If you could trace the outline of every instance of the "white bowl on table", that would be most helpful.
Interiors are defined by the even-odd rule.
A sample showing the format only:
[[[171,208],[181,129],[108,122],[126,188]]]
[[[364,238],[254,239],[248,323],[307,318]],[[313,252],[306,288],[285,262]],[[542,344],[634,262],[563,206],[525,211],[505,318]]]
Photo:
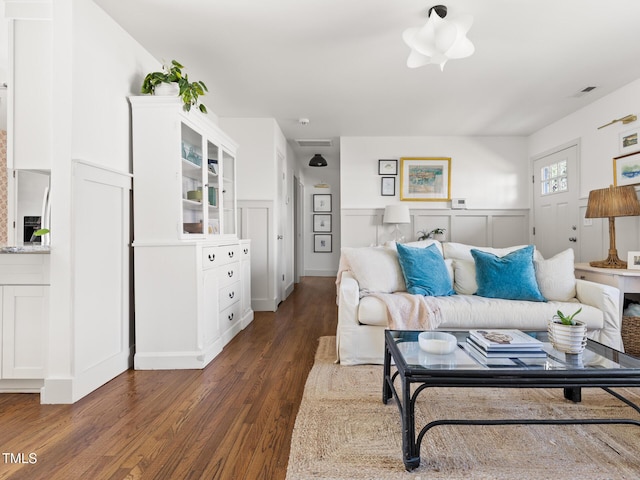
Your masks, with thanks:
[[[420,332],[418,338],[418,342],[421,349],[426,352],[432,354],[440,354],[442,355],[451,353],[457,348],[457,338],[453,335],[445,332],[431,331]]]

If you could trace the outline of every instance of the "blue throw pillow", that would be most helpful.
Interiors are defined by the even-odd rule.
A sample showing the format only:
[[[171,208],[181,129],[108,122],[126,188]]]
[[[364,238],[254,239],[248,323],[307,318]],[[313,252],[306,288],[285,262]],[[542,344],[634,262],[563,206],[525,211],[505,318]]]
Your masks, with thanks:
[[[530,245],[501,257],[474,249],[470,249],[475,262],[476,272],[476,281],[478,285],[477,295],[490,298],[498,298],[516,300],[538,301],[542,302],[547,301],[540,292],[536,279],[533,261],[533,253],[534,247]]]
[[[401,244],[397,244],[398,256],[399,261],[404,277],[408,293],[429,296],[446,296],[455,294],[449,273],[443,258],[436,245],[433,244],[425,248],[408,247]]]

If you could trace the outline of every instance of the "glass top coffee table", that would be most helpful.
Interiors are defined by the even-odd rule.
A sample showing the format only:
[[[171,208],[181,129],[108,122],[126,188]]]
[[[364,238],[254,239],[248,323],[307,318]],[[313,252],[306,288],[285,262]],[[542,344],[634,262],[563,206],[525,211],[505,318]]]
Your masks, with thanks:
[[[585,351],[579,355],[564,354],[553,349],[545,332],[525,332],[543,342],[543,346],[546,356],[541,358],[486,358],[470,351],[466,341],[469,334],[465,331],[449,332],[458,338],[458,346],[453,353],[445,355],[426,354],[418,344],[419,331],[385,330],[385,344],[383,388],[383,400],[385,404],[394,397],[400,410],[403,434],[403,460],[407,471],[420,466],[420,443],[428,430],[439,425],[512,425],[535,424],[629,424],[640,426],[640,416],[635,419],[505,419],[495,420],[477,419],[435,420],[424,426],[416,437],[415,416],[415,403],[420,392],[429,387],[563,388],[565,398],[575,402],[581,401],[581,387],[596,387],[601,388],[633,408],[640,414],[640,407],[610,388],[615,387],[640,387],[640,360],[588,339]],[[397,389],[395,382],[398,377],[400,382]],[[412,384],[418,384],[412,390]]]

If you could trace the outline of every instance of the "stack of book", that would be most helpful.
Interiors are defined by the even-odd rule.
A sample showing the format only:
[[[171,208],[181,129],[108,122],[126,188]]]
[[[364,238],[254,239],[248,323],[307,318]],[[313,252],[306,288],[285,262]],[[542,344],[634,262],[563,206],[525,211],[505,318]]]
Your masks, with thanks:
[[[493,329],[491,330],[470,330],[467,340],[467,344],[471,347],[472,351],[477,352],[488,358],[532,358],[545,357],[546,353],[543,349],[542,342],[519,330],[503,329]]]

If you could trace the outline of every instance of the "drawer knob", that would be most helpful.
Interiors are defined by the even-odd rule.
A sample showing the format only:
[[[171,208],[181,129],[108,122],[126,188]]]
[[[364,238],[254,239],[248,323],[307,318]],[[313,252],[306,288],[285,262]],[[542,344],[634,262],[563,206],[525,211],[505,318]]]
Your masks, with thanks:
[[[209,261],[212,262],[215,260],[215,254],[209,254],[208,257]]]
[[[580,279],[584,279],[582,280],[586,279],[586,276],[584,275],[582,275],[581,274]]]
[[[228,320],[231,321],[233,320],[234,316],[234,314],[232,313],[228,315]]]
[[[234,291],[233,291],[228,294],[228,295],[230,299],[233,299],[235,295]]]
[[[233,258],[234,257],[234,253],[233,251],[229,251],[228,254],[229,258]]]
[[[249,250],[250,249],[246,248],[244,250],[244,254],[248,254]]]
[[[234,271],[232,270],[230,271],[228,271],[228,276],[229,278],[233,277],[234,273]]]

